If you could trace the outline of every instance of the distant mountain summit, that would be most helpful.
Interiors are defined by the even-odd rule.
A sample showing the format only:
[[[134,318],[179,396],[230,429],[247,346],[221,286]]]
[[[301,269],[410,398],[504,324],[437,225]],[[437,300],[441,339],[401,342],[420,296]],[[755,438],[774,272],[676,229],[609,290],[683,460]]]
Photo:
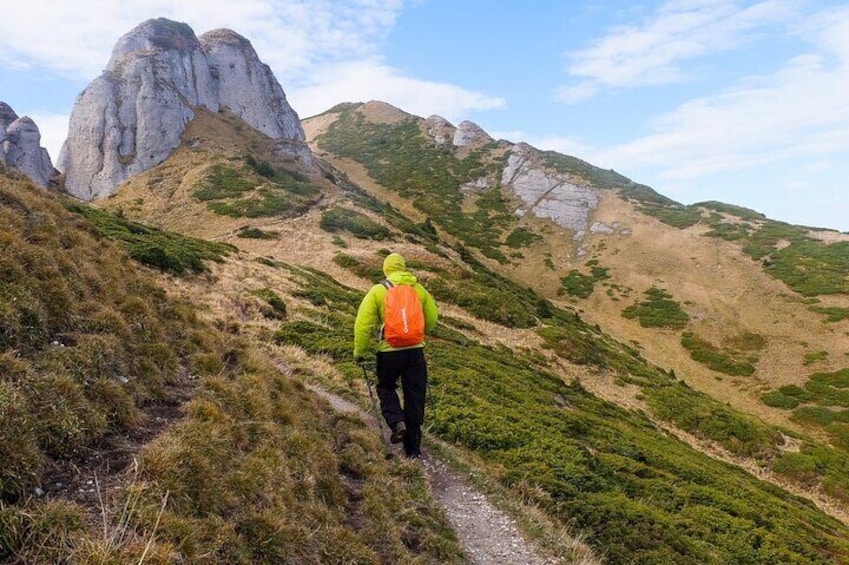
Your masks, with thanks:
[[[147,20],[119,39],[104,72],[79,95],[71,114],[68,137],[60,154],[58,167],[66,174],[65,186],[68,192],[83,199],[92,200],[109,195],[127,178],[150,169],[165,160],[179,145],[186,126],[195,116],[195,108],[204,107],[214,112],[230,111],[255,129],[278,141],[278,151],[310,164],[312,160],[298,116],[288,103],[284,91],[268,66],[262,63],[249,41],[231,30],[213,30],[198,37],[187,24],[160,18]]]
[[[56,175],[47,150],[41,146],[41,134],[36,124],[27,116],[19,117],[11,107],[4,102],[0,102],[0,164],[19,171],[41,186],[46,187],[52,177]]]

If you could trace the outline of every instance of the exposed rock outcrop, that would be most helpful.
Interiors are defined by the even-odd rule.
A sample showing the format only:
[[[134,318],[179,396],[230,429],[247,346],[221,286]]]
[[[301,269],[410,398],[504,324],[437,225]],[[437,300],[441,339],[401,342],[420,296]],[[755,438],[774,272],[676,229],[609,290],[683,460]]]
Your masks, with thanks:
[[[114,48],[106,70],[79,95],[71,115],[68,137],[59,158],[59,167],[66,175],[65,187],[71,194],[89,200],[110,195],[125,179],[160,164],[178,147],[187,123],[195,116],[194,108],[202,106],[212,111],[228,108],[252,127],[279,141],[279,150],[310,164],[312,160],[298,116],[289,105],[282,89],[268,66],[262,63],[248,40],[229,30],[211,31],[198,38],[188,25],[161,18],[142,23],[119,40]]]
[[[27,116],[19,117],[8,104],[0,101],[0,164],[19,171],[41,186],[46,187],[53,176],[57,173],[52,164],[47,150],[41,146],[41,134],[36,124]]]
[[[567,175],[548,170],[536,159],[537,151],[531,146],[524,143],[519,143],[513,147],[502,175],[502,185],[509,187],[525,206],[516,211],[519,216],[530,213],[538,217],[549,218],[559,225],[573,231],[575,240],[581,240],[587,232],[591,211],[598,206],[600,198],[599,191],[591,187],[572,183]]]
[[[480,143],[487,143],[493,140],[481,127],[474,123],[469,121],[464,121],[459,124],[454,134],[453,144],[458,147],[463,147]]]
[[[456,128],[447,120],[437,115],[432,115],[425,120],[426,130],[427,133],[436,143],[441,145],[453,139],[456,131]]]

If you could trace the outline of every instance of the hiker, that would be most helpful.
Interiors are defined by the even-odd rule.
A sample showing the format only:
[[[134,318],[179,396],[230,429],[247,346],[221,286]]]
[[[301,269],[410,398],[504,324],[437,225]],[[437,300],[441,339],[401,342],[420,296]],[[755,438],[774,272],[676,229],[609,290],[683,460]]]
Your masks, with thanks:
[[[392,253],[385,258],[382,268],[387,280],[373,286],[364,297],[359,307],[354,327],[354,358],[361,365],[367,362],[366,353],[380,330],[376,356],[377,390],[383,416],[391,430],[391,442],[403,444],[405,454],[412,458],[420,458],[421,428],[423,423],[427,385],[427,369],[424,351],[424,336],[436,326],[438,315],[436,304],[429,293],[407,269],[405,260],[400,254]],[[400,376],[405,406],[402,410],[396,389]]]

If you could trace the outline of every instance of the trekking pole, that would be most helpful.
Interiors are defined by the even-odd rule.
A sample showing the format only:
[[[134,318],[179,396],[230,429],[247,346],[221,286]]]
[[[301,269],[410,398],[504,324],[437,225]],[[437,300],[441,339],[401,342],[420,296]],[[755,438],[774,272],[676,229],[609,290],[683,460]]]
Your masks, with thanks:
[[[361,365],[368,390],[370,399],[374,414],[378,424],[381,439],[384,446],[385,454],[386,459],[392,459],[393,455],[386,437],[385,437],[382,417],[376,403],[374,394],[372,390],[371,384],[365,364]]]

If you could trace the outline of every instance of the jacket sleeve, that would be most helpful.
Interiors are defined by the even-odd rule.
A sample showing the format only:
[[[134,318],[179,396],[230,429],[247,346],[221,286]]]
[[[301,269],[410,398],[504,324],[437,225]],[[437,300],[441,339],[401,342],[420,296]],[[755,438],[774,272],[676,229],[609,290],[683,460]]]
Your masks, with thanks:
[[[438,319],[438,310],[435,302],[431,294],[427,290],[422,287],[424,292],[423,309],[425,320],[425,329],[426,333],[431,333],[436,326]]]
[[[376,299],[376,288],[380,285],[375,285],[365,296],[359,306],[354,326],[354,357],[356,358],[364,355],[368,352],[372,337],[376,326],[379,322],[379,306]]]

